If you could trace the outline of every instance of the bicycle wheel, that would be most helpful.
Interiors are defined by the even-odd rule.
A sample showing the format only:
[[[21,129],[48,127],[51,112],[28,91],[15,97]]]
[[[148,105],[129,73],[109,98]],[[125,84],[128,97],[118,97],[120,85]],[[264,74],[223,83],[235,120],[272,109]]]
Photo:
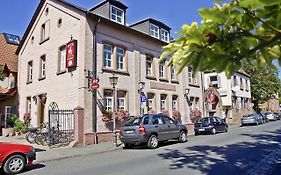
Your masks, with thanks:
[[[35,138],[37,134],[38,133],[32,132],[28,132],[25,137],[25,138],[29,143],[34,144],[35,142]]]
[[[42,133],[41,139],[40,140],[40,144],[44,146],[50,145],[49,144],[49,137],[48,133]]]

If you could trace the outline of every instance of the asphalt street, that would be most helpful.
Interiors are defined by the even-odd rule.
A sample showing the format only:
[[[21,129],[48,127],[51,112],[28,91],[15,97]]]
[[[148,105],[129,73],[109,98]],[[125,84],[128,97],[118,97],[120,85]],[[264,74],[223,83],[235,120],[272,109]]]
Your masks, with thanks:
[[[281,149],[279,143],[281,143],[281,121],[277,121],[257,126],[233,127],[226,133],[219,133],[215,135],[208,135],[190,136],[187,143],[178,143],[174,141],[161,144],[158,149],[152,150],[143,147],[139,147],[131,149],[122,149],[112,152],[85,156],[75,157],[59,160],[38,163],[26,169],[23,175],[75,175],[79,174],[88,175],[164,175],[183,175],[181,174],[196,175],[206,174],[213,175],[234,175],[253,174],[259,172],[257,169],[265,167],[271,172],[269,168],[276,168],[276,164],[272,165],[271,157],[276,157],[275,151]]]

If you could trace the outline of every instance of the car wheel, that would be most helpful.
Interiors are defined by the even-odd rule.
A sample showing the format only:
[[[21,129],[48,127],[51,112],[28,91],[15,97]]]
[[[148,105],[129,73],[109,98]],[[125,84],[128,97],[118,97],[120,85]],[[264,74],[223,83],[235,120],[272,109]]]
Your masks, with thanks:
[[[156,135],[151,135],[148,140],[147,147],[148,145],[148,148],[154,149],[158,147],[158,139]]]
[[[25,158],[21,155],[15,154],[17,155],[13,155],[8,158],[4,164],[3,169],[5,173],[10,174],[16,174],[22,171],[25,166],[26,162]]]
[[[228,128],[226,126],[225,131],[226,132],[228,132]]]
[[[259,122],[257,120],[256,123],[257,127],[259,124]]]
[[[198,136],[200,134],[197,132],[195,132],[195,136]]]
[[[211,133],[215,135],[216,133],[216,129],[214,127],[211,132]]]
[[[186,142],[187,142],[187,133],[185,131],[181,131],[179,135],[179,139],[178,137],[179,142],[183,143]]]

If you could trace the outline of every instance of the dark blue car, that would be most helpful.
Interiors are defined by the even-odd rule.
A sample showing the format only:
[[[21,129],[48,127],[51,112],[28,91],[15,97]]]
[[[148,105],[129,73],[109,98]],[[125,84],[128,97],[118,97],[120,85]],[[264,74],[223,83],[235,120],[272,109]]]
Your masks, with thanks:
[[[214,116],[210,117],[206,117],[199,120],[194,124],[194,129],[195,135],[197,135],[201,133],[209,133],[216,134],[218,132],[227,132],[228,130],[228,125],[220,119],[217,117]]]

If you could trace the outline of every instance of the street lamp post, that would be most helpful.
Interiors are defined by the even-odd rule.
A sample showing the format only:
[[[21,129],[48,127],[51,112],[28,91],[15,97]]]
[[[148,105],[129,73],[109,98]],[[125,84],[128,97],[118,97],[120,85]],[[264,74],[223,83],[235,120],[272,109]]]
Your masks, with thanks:
[[[115,114],[116,108],[116,86],[118,82],[118,77],[114,76],[116,75],[114,74],[110,77],[109,78],[110,82],[113,88],[113,114],[112,112],[113,118],[113,142],[115,146],[117,146],[117,142],[116,127],[116,118]]]
[[[143,115],[142,100],[143,91],[145,86],[145,82],[139,82],[139,87],[138,91],[140,95],[140,115]]]

